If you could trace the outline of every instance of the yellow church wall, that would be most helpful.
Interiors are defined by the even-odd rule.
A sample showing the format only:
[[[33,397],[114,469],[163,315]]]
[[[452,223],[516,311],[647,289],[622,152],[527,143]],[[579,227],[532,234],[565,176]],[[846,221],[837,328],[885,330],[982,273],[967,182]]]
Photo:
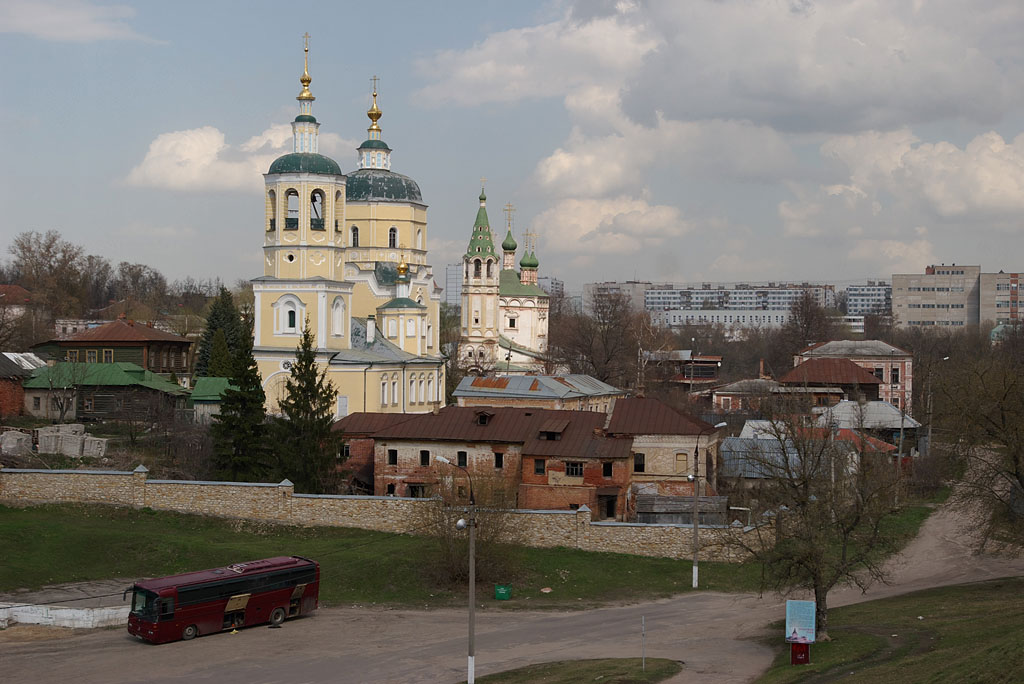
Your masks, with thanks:
[[[257,322],[256,347],[282,349],[290,352],[298,346],[304,324],[308,320],[317,348],[339,350],[350,348],[351,328],[350,324],[351,298],[350,293],[334,290],[296,289],[300,287],[293,284],[270,290],[256,284],[256,305],[260,312]],[[296,302],[296,328],[292,331],[287,329],[287,319],[285,305],[290,302]],[[337,324],[334,320],[334,302],[340,298],[343,304]]]

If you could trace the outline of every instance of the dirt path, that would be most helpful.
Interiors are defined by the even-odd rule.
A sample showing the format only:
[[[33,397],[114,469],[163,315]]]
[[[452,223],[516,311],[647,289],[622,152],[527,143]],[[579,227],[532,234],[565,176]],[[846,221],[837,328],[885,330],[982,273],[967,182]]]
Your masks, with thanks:
[[[120,629],[68,633],[59,641],[14,642],[0,634],[0,655],[6,680],[44,682],[204,682],[259,684],[263,682],[457,682],[466,675],[466,616],[463,610],[419,611],[345,608],[322,610],[316,617],[285,623],[284,629],[272,630],[260,627],[156,647],[138,643]],[[574,612],[517,612],[483,609],[477,617],[477,672],[481,675],[534,663],[565,659],[639,656],[641,617],[647,622],[647,655],[684,661],[686,668],[672,682],[740,683],[752,680],[770,664],[774,651],[755,640],[765,634],[768,624],[784,616],[781,598],[702,592],[649,603]],[[953,512],[941,507],[924,523],[920,534],[891,565],[892,585],[872,587],[866,594],[850,589],[837,590],[830,597],[832,605],[843,605],[926,588],[1013,575],[1024,575],[1024,559],[1010,560],[973,555]]]

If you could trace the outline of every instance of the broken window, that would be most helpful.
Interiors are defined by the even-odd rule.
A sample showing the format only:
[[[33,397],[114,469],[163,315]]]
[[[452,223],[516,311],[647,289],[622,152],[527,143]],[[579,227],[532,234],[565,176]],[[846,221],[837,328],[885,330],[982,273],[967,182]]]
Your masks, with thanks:
[[[387,465],[397,465],[398,459],[398,454],[397,449],[387,449]]]
[[[503,453],[494,452],[494,465],[495,469],[503,469]]]
[[[636,473],[645,473],[645,455],[642,453],[633,453],[633,471]]]
[[[566,462],[566,477],[583,477],[583,462]]]
[[[609,461],[602,463],[602,473],[603,477],[607,478],[611,478],[613,475],[613,463]]]

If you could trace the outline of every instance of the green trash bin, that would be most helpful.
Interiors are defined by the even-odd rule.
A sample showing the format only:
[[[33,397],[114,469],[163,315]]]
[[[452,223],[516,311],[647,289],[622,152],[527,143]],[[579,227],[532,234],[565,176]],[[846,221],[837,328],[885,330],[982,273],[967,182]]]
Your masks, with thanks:
[[[511,587],[508,585],[495,584],[495,600],[509,600],[511,596]]]

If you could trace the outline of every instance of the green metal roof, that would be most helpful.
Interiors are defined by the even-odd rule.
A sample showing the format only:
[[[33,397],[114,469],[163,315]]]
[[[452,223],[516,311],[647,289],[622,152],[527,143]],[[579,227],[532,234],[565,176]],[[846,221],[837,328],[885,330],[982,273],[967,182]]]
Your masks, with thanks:
[[[501,271],[499,281],[499,296],[517,296],[522,297],[526,296],[549,297],[548,293],[536,285],[522,283],[518,273],[511,269],[506,269]]]
[[[230,387],[236,389],[230,382],[229,378],[219,377],[198,377],[195,382],[191,397],[192,402],[218,402],[222,400],[224,391]]]
[[[380,149],[388,151],[391,151],[391,149],[384,141],[380,140],[372,140],[368,139],[359,146],[358,150],[367,149]]]
[[[50,389],[54,387],[89,386],[140,386],[170,394],[187,395],[188,391],[176,384],[160,376],[131,363],[122,362],[114,363],[84,363],[60,362],[56,364],[36,369],[32,377],[23,382],[23,387],[27,389]]]
[[[312,153],[290,153],[278,158],[272,163],[268,172],[270,174],[292,173],[296,172],[337,175],[343,175],[339,165],[333,160],[323,155]]]
[[[403,308],[408,308],[425,309],[426,306],[406,297],[402,297],[392,299],[377,308],[377,310]]]
[[[294,122],[303,122],[316,123],[316,119],[311,115],[300,114],[295,118]]]
[[[501,245],[503,250],[508,251],[512,251],[514,252],[517,248],[517,244],[510,229]]]
[[[467,251],[466,256],[470,258],[491,256],[496,257],[489,221],[485,205],[486,197],[482,191],[480,196],[481,204],[474,222],[474,226],[470,242]]]
[[[412,179],[403,175],[381,169],[360,169],[350,173],[347,178],[346,191],[346,198],[347,202],[360,201],[411,202],[423,203],[422,195],[418,184]]]

